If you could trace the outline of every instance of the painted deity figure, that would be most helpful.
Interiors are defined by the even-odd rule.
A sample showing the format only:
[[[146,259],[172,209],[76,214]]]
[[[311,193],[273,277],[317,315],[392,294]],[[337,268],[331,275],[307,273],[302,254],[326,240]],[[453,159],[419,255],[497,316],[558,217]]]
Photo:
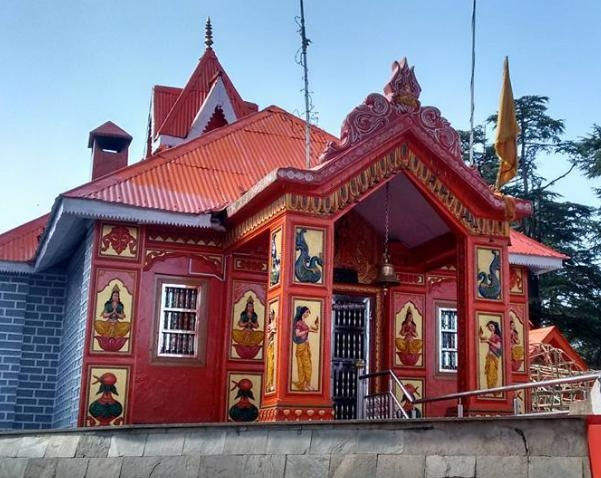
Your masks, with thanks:
[[[514,372],[519,371],[524,359],[524,348],[520,341],[519,332],[517,329],[515,322],[513,318],[510,318],[510,326],[511,330],[510,332],[511,348],[512,370]]]
[[[126,317],[123,304],[120,299],[120,289],[116,284],[111,291],[111,298],[105,302],[104,307],[99,319],[94,321],[94,329],[98,335],[95,337],[103,350],[112,351],[117,351],[121,349],[128,339],[125,337],[130,331],[130,323],[126,322],[122,322]]]
[[[479,331],[479,339],[481,343],[486,343],[488,346],[488,350],[485,361],[485,373],[487,388],[493,388],[498,386],[500,359],[502,355],[502,340],[501,331],[498,323],[492,320],[486,323],[486,327],[490,333],[487,337],[481,327]]]
[[[248,422],[255,421],[258,417],[259,411],[256,405],[250,400],[256,400],[252,391],[253,385],[251,380],[244,378],[237,382],[233,380],[234,386],[230,391],[237,389],[237,392],[235,398],[240,400],[231,406],[229,410],[229,416],[233,421],[242,422]]]
[[[417,326],[413,318],[413,314],[411,308],[408,308],[399,332],[399,336],[395,340],[395,345],[397,349],[397,354],[402,364],[412,366],[416,364],[419,360],[422,346],[422,342],[418,337]]]
[[[296,346],[296,350],[295,354],[296,360],[298,381],[294,384],[298,390],[308,391],[312,390],[311,386],[312,372],[312,358],[309,340],[309,333],[318,333],[319,327],[319,317],[316,317],[312,326],[308,325],[306,321],[309,317],[311,313],[309,308],[305,306],[297,306],[293,322],[293,334],[292,339]]]
[[[276,316],[275,310],[271,309],[269,313],[268,323],[266,327],[267,346],[266,349],[266,383],[265,390],[268,392],[275,390],[275,355],[276,329],[276,324],[275,320]]]
[[[255,330],[259,328],[258,316],[254,308],[254,301],[251,295],[249,296],[246,303],[245,308],[240,314],[239,319],[236,325],[239,329],[232,331],[233,339],[236,344],[234,346],[241,358],[248,359],[254,358],[260,350],[263,339],[263,332]]]

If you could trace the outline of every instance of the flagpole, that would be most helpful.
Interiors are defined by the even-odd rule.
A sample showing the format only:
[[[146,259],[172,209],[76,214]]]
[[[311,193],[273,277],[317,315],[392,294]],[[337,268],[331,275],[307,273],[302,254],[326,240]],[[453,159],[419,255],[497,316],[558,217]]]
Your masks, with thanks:
[[[474,142],[474,86],[475,64],[475,41],[476,9],[476,0],[473,0],[472,19],[471,23],[472,41],[471,69],[470,92],[471,97],[470,106],[470,125],[469,148],[469,161],[470,165],[474,166],[473,146]]]

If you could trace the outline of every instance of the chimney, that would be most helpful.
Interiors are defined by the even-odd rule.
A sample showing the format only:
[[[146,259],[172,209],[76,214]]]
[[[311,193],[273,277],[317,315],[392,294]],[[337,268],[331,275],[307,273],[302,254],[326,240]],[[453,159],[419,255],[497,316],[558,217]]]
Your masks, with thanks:
[[[108,121],[89,133],[88,148],[92,148],[92,180],[111,173],[126,166],[128,161],[128,148],[132,140],[130,135],[111,121]]]

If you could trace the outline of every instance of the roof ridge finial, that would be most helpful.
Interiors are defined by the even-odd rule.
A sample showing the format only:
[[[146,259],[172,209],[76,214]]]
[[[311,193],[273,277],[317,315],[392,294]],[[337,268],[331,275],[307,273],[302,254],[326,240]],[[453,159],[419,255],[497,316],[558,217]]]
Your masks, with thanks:
[[[212,49],[213,41],[213,37],[211,21],[210,17],[208,17],[205,26],[205,44],[207,49]]]

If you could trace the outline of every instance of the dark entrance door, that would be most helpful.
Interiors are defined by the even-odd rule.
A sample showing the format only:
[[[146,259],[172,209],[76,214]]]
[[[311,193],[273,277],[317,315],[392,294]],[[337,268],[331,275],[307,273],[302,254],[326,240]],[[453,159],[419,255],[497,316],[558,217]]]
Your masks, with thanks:
[[[334,295],[333,301],[332,328],[332,397],[336,419],[355,419],[357,415],[358,398],[357,393],[357,362],[362,361],[366,365],[368,355],[369,341],[370,299],[363,297]]]

